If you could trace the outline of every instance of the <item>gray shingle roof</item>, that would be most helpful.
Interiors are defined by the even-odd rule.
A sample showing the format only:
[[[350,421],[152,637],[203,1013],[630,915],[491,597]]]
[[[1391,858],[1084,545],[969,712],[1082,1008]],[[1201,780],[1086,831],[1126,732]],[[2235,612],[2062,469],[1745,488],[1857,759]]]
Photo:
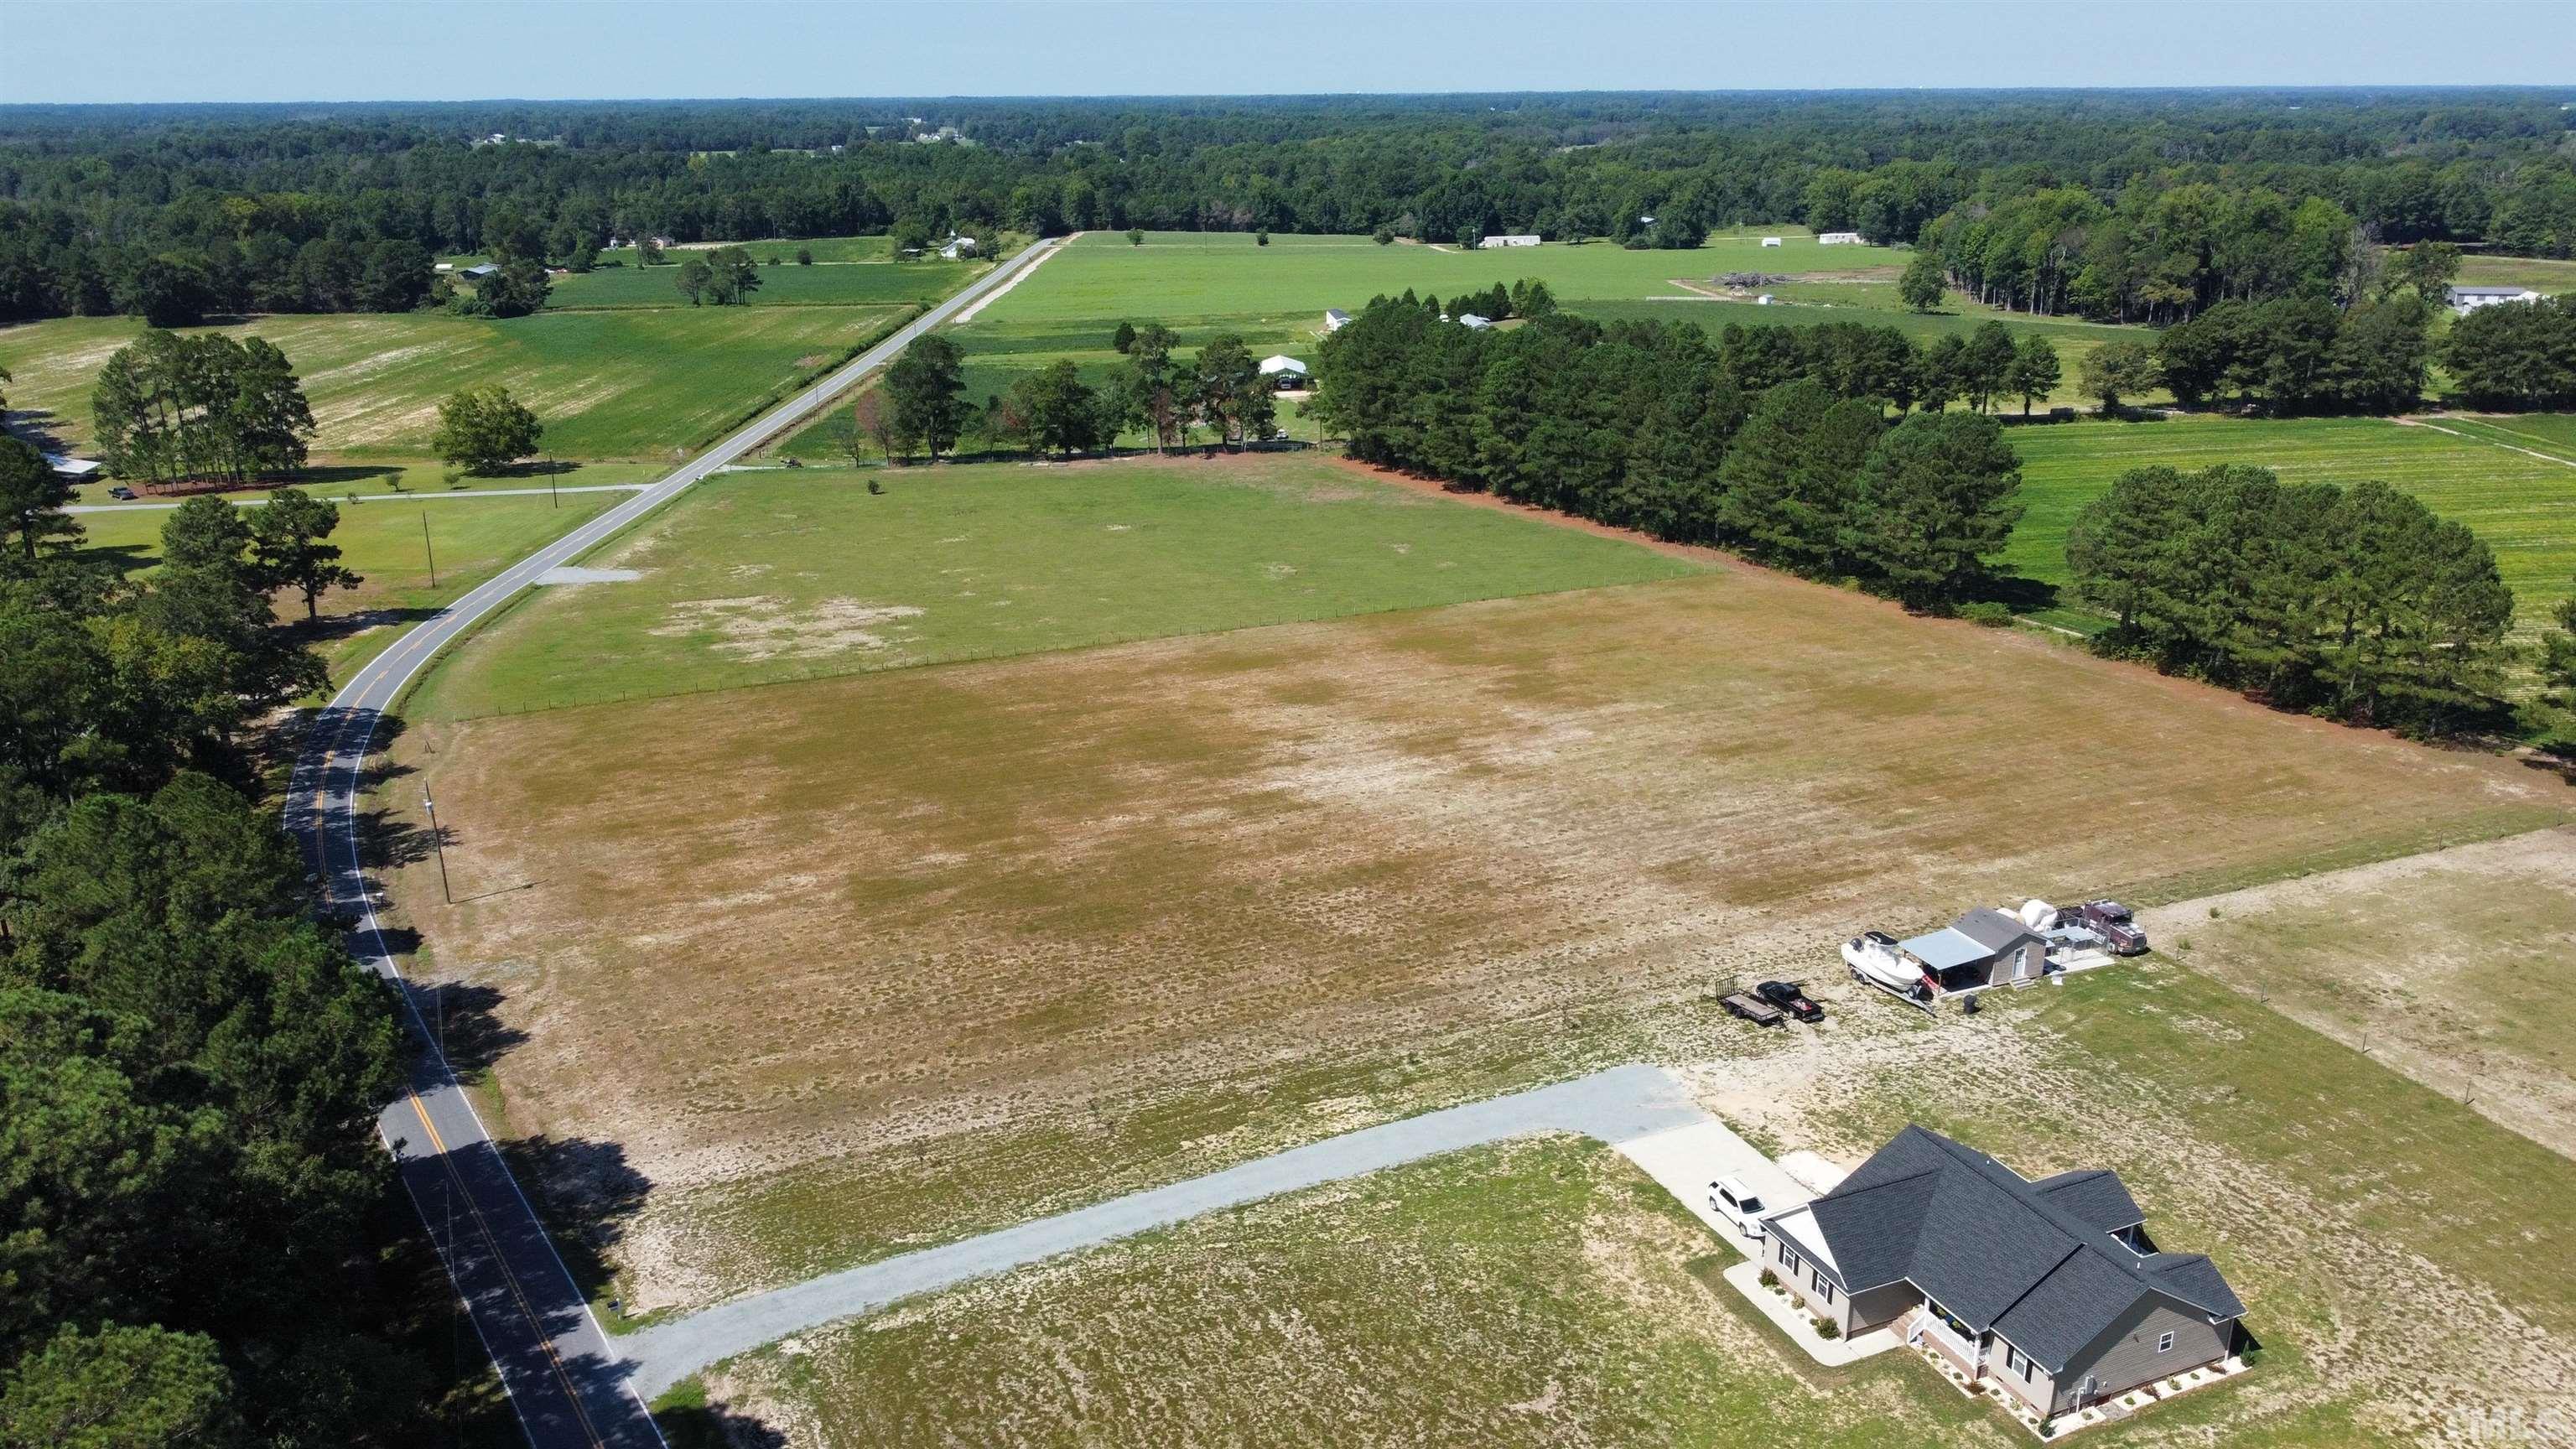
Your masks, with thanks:
[[[1990,908],[1978,908],[1960,917],[1951,928],[1973,939],[1993,953],[1999,953],[2026,939],[2040,939],[2016,918]]]
[[[1909,1125],[1835,1189],[1806,1205],[1847,1290],[1855,1293],[1905,1279],[1978,1332],[1995,1329],[2053,1374],[2149,1293],[2166,1295],[2213,1318],[2237,1318],[2244,1307],[2207,1257],[2161,1253],[2140,1257],[2110,1234],[2143,1218],[2115,1173],[2074,1171],[2033,1184],[1994,1159],[1922,1127]]]
[[[2104,1231],[2114,1231],[2144,1222],[2144,1215],[2115,1172],[2097,1169],[2067,1172],[2033,1183],[2033,1189],[2080,1222]]]

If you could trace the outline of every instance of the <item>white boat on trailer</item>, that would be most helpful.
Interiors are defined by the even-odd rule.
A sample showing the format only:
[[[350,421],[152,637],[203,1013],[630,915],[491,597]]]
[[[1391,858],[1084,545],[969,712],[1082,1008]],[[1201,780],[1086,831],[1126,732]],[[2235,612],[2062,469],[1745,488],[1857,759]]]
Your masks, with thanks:
[[[1896,941],[1886,933],[1873,930],[1846,941],[1841,948],[1842,957],[1856,979],[1866,981],[1903,994],[1912,994],[1923,984],[1924,974],[1920,966],[1906,959],[1899,950]]]

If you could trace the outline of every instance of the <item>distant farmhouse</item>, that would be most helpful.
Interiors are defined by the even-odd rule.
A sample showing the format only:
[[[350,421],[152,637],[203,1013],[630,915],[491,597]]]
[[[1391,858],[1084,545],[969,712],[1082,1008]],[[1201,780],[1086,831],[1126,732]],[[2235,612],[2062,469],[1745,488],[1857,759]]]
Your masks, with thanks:
[[[462,268],[459,274],[477,280],[497,274],[500,269],[497,265],[490,263],[483,263]]]
[[[1517,247],[1534,247],[1541,244],[1541,237],[1537,234],[1497,234],[1485,236],[1478,242],[1479,249],[1491,249]]]
[[[1471,330],[1488,330],[1494,325],[1491,319],[1473,313],[1461,313],[1454,320],[1459,324]]]
[[[1835,1323],[1845,1337],[1892,1322],[1899,1338],[1947,1359],[1971,1384],[1996,1385],[2045,1420],[2063,1416],[2150,1382],[2206,1368],[2235,1372],[2243,1304],[2207,1256],[2162,1251],[2149,1239],[2139,1207],[2115,1172],[2073,1171],[2031,1182],[1983,1153],[1919,1126],[1908,1126],[1826,1195],[1764,1219],[1763,1264],[1806,1309]]]
[[[1324,315],[1324,325],[1327,333],[1337,332],[1351,323],[1353,314],[1341,309],[1327,309]]]
[[[1301,389],[1307,385],[1309,370],[1303,361],[1284,355],[1273,355],[1259,362],[1258,371],[1263,377],[1268,378],[1276,389],[1286,392]]]
[[[2460,317],[2484,307],[2506,303],[2528,303],[2540,300],[2542,294],[2530,288],[2506,286],[2455,286],[2448,287],[2446,299],[2452,311]]]
[[[1862,236],[1854,231],[1820,233],[1817,238],[1819,243],[1825,245],[1855,245],[1862,244]]]
[[[978,241],[970,236],[954,235],[939,249],[942,259],[955,260],[977,256]]]

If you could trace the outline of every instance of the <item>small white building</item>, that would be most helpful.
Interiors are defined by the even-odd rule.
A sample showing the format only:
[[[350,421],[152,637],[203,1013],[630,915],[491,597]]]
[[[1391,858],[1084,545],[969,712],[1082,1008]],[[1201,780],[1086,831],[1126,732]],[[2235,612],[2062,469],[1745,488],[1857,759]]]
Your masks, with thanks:
[[[955,260],[977,256],[978,243],[974,237],[957,235],[952,237],[940,248],[940,256],[944,259]]]
[[[500,269],[497,265],[490,263],[483,263],[463,268],[460,275],[477,280],[497,274]]]
[[[1780,248],[1785,244],[1781,236],[1766,236],[1761,239],[1760,245],[1764,248]]]
[[[442,262],[434,264],[433,272],[442,274],[455,272],[456,268],[453,263]]]
[[[2447,289],[2447,303],[2455,315],[2463,316],[2484,307],[2506,303],[2528,303],[2540,300],[2542,294],[2529,288],[2505,286],[2452,286]]]
[[[1455,318],[1457,323],[1471,330],[1488,330],[1494,325],[1491,319],[1473,313],[1462,313]]]
[[[51,453],[42,455],[48,467],[59,476],[76,483],[89,481],[100,473],[103,465],[99,461]]]
[[[1821,232],[1816,239],[1823,245],[1862,245],[1862,237],[1857,231]]]
[[[1517,247],[1534,247],[1541,244],[1541,237],[1537,234],[1495,234],[1483,237],[1478,244],[1480,249],[1491,249]]]
[[[1324,314],[1324,326],[1327,333],[1337,332],[1351,323],[1353,319],[1351,314],[1341,309],[1327,309]]]
[[[1306,385],[1309,374],[1308,366],[1300,360],[1284,355],[1273,355],[1259,362],[1258,371],[1264,377],[1270,379],[1275,388],[1282,391],[1298,390]]]
[[[1757,305],[1767,306],[1774,305],[1775,300],[1774,294],[1761,294],[1755,299]]]

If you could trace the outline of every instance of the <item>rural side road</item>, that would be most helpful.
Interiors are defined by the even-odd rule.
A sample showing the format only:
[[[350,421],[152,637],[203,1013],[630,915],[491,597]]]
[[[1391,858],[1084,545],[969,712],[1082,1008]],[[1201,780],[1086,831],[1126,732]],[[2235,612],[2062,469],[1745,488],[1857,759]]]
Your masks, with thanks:
[[[907,344],[1051,253],[1059,243],[1040,243],[988,273],[791,400],[737,431],[676,471],[471,590],[358,671],[315,720],[290,780],[285,817],[326,886],[329,908],[357,919],[350,941],[357,958],[399,987],[422,1047],[410,1089],[379,1116],[382,1134],[535,1449],[646,1449],[664,1442],[617,1356],[446,1062],[431,1024],[437,1001],[401,979],[361,862],[355,812],[378,723],[414,675],[438,653],[551,569],[569,563],[735,459],[806,421],[839,392],[896,356]]]
[[[960,1241],[909,1253],[725,1303],[622,1339],[639,1393],[652,1396],[705,1367],[806,1329],[876,1310],[898,1300],[1163,1227],[1216,1211],[1470,1147],[1549,1131],[1579,1134],[1617,1145],[1667,1139],[1676,1128],[1710,1127],[1755,1160],[1760,1156],[1706,1116],[1683,1087],[1659,1067],[1631,1064],[1562,1083],[1362,1129],[1197,1178]],[[1712,1158],[1707,1177],[1744,1168]],[[1695,1202],[1686,1182],[1680,1194],[1686,1206]]]

